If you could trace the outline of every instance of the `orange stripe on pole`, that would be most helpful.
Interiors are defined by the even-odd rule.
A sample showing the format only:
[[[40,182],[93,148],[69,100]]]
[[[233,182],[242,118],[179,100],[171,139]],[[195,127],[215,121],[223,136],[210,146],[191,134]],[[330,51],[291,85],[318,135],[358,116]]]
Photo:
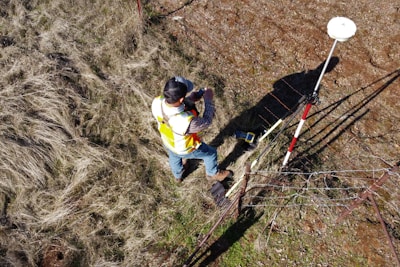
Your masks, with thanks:
[[[312,105],[312,103],[308,103],[302,116],[302,119],[305,120]]]
[[[293,138],[290,145],[286,155],[284,159],[283,165],[284,167],[287,163],[290,155],[293,150],[299,136],[303,125],[304,124],[309,111],[312,105],[312,102],[309,102],[306,106],[299,124],[296,130]]]
[[[292,152],[297,140],[297,138],[295,137],[293,138],[288,150],[290,152]]]

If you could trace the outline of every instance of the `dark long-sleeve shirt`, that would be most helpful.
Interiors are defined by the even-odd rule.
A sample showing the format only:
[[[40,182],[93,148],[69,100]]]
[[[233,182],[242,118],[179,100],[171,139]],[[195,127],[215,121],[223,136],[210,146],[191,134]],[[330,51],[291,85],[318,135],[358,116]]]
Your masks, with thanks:
[[[205,107],[205,109],[202,117],[196,117],[190,122],[187,133],[195,133],[200,132],[204,130],[210,126],[212,122],[214,116],[215,110],[213,101],[208,99],[204,99]]]

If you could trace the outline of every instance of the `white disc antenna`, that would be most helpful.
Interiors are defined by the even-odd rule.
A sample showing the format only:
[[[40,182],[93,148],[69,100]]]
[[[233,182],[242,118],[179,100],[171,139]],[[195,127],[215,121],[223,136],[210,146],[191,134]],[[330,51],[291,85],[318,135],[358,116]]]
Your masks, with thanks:
[[[344,17],[334,17],[329,21],[327,25],[328,35],[332,38],[338,41],[342,42],[346,41],[350,38],[355,35],[357,28],[355,24],[351,19]]]

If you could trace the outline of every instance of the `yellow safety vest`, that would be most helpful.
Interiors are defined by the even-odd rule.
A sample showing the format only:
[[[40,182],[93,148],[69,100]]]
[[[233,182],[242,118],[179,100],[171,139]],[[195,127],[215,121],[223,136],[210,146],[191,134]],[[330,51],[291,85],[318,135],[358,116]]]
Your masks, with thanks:
[[[159,96],[153,100],[152,107],[152,112],[157,121],[160,134],[164,145],[170,150],[177,154],[183,155],[190,153],[200,146],[201,142],[199,136],[195,133],[186,134],[190,123],[193,118],[197,116],[196,111],[185,111],[180,108],[166,106],[163,96]]]

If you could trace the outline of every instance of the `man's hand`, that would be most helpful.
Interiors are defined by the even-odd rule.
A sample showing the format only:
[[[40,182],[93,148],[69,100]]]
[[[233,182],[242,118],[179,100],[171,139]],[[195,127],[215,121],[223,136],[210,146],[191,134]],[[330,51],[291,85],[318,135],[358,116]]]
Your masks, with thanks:
[[[213,90],[210,88],[204,88],[205,91],[203,96],[204,100],[212,100],[214,95]]]
[[[209,88],[202,88],[198,90],[200,91],[193,92],[188,96],[189,100],[193,102],[196,102],[199,101],[203,96],[205,100],[212,100],[213,98],[213,91]],[[202,93],[199,92],[202,91]],[[207,92],[208,90],[208,94]]]
[[[193,102],[196,102],[200,100],[202,96],[199,97],[199,96],[198,92],[192,92],[188,97],[189,100]]]

